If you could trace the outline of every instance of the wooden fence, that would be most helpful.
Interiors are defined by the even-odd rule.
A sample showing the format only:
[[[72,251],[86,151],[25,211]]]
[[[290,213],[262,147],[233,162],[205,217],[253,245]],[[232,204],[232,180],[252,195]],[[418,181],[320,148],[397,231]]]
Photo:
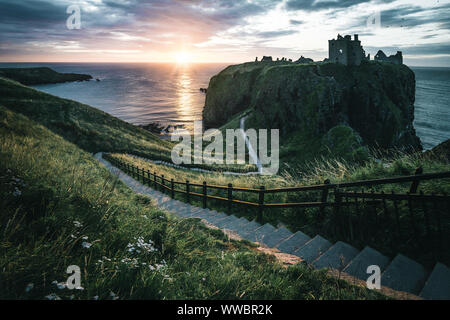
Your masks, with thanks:
[[[420,174],[421,170],[417,169],[415,175],[332,184],[327,180],[322,184],[306,186],[268,189],[263,186],[256,188],[235,187],[231,184],[224,186],[208,184],[205,180],[202,184],[192,183],[188,181],[180,182],[135,166],[104,153],[103,157],[114,165],[143,183],[166,191],[174,198],[176,193],[185,195],[185,199],[189,204],[193,197],[200,199],[204,208],[208,207],[208,200],[216,200],[226,203],[229,209],[234,205],[251,207],[257,210],[257,221],[262,221],[262,214],[264,209],[286,208],[319,208],[319,214],[326,208],[332,209],[335,231],[341,237],[351,240],[356,237],[360,238],[369,237],[367,228],[362,228],[361,219],[365,219],[366,225],[371,221],[376,224],[383,238],[383,225],[392,230],[389,226],[395,226],[396,234],[392,241],[402,241],[402,234],[409,234],[413,231],[414,238],[428,244],[433,247],[450,249],[450,245],[447,241],[450,230],[450,197],[446,194],[438,195],[434,194],[426,195],[417,191],[421,181],[450,178],[450,172],[445,172],[426,174]],[[268,195],[279,193],[291,193],[300,194],[308,191],[315,191],[319,193],[317,201],[304,202],[272,203],[267,200]],[[358,190],[365,187],[372,187],[402,183],[409,183],[409,192],[403,194]],[[236,198],[236,192],[253,194],[254,202]],[[369,211],[368,205],[372,213],[370,217],[360,213]],[[223,196],[211,195],[218,191],[222,192]],[[444,236],[444,228],[447,232]],[[358,229],[361,234],[357,235]]]

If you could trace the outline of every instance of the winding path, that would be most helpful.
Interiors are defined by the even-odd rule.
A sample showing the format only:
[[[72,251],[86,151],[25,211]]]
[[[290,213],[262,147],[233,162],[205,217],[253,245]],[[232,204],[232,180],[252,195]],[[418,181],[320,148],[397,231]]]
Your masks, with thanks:
[[[335,270],[342,271],[354,278],[366,281],[368,276],[367,271],[368,266],[377,265],[382,272],[381,277],[382,286],[409,293],[428,299],[450,299],[450,269],[438,262],[430,275],[421,264],[399,254],[392,260],[370,247],[366,247],[360,251],[345,242],[339,241],[334,244],[319,235],[312,238],[300,231],[293,233],[283,227],[277,228],[267,223],[262,225],[255,221],[249,221],[245,218],[208,209],[199,208],[171,198],[163,193],[152,189],[142,184],[102,158],[102,153],[96,153],[95,158],[129,187],[137,193],[149,196],[155,200],[157,206],[162,208],[181,218],[199,218],[214,226],[225,231],[230,230],[238,234],[241,238],[260,243],[263,247],[274,248],[282,252],[300,257],[303,261],[318,269],[327,268]]]

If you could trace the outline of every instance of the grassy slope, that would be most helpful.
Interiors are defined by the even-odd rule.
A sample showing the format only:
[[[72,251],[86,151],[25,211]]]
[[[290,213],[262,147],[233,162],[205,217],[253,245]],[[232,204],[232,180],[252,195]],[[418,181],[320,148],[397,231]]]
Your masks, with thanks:
[[[73,81],[84,81],[92,79],[92,76],[84,74],[64,73],[59,73],[47,67],[39,67],[35,68],[0,68],[0,76],[14,80],[26,85],[46,84],[51,83],[57,83]]]
[[[0,104],[25,115],[42,124],[57,134],[62,135],[66,139],[75,143],[84,150],[91,152],[124,150],[122,151],[138,154],[149,154],[163,152],[169,152],[171,144],[144,130],[123,121],[97,109],[71,100],[63,99],[54,96],[19,84],[8,79],[0,78]]]
[[[97,109],[71,100],[59,98],[43,92],[21,85],[14,81],[0,77],[0,103],[35,120],[66,139],[76,144],[84,150],[95,153],[100,151],[128,153],[154,159],[161,159],[171,162],[171,151],[175,143],[160,138],[146,130],[123,121]],[[240,171],[255,171],[254,165],[212,165],[203,164],[194,166],[211,170]]]
[[[378,293],[352,286],[300,265],[284,268],[270,256],[257,253],[244,243],[228,240],[221,232],[206,229],[196,220],[180,220],[172,218],[154,207],[148,198],[135,195],[93,159],[91,155],[38,123],[12,110],[20,107],[26,110],[26,101],[35,106],[28,96],[13,104],[13,100],[3,101],[10,109],[0,106],[0,204],[2,209],[0,217],[0,298],[19,298],[42,299],[53,292],[62,298],[90,299],[98,295],[100,299],[111,299],[110,291],[123,299],[134,298],[174,299],[178,298],[221,299],[302,299],[341,298],[351,299],[382,298]],[[53,281],[64,282],[68,276],[65,272],[68,265],[81,266],[83,291],[58,290]],[[146,242],[152,240],[157,251],[148,252],[141,247],[140,252],[129,252],[130,242],[135,248],[138,236]],[[74,121],[75,114],[85,114],[73,107],[68,121]],[[157,266],[164,265],[159,271],[151,270],[148,265]],[[25,288],[30,282],[35,286],[28,293]],[[103,122],[116,122],[114,118],[108,119],[105,114]],[[93,244],[89,249],[82,246],[84,241]],[[82,134],[76,141],[84,147]],[[46,122],[43,116],[34,116],[38,121]],[[37,99],[41,94],[27,91]],[[59,101],[70,105],[69,101]]]
[[[230,183],[236,187],[258,188],[263,185],[267,188],[274,188],[320,184],[327,179],[334,183],[383,178],[413,174],[415,169],[422,166],[425,173],[450,171],[450,164],[445,158],[425,158],[417,154],[409,154],[399,153],[398,155],[380,160],[372,159],[361,165],[350,164],[342,161],[324,159],[310,163],[300,171],[294,169],[276,176],[240,176],[206,173],[195,173],[162,165],[158,165],[120,154],[112,154],[116,157],[141,168],[155,172],[160,176],[164,175],[166,179],[183,182],[188,180],[192,183],[202,184],[204,180],[210,185],[221,185],[225,186]],[[429,250],[418,249],[411,246],[411,237],[405,236],[404,242],[398,244],[399,248],[394,250],[391,246],[391,238],[396,235],[395,223],[380,228],[378,222],[369,220],[373,215],[372,207],[365,210],[361,205],[357,215],[352,210],[347,212],[356,216],[363,214],[368,225],[384,232],[373,238],[365,238],[364,235],[358,236],[356,229],[354,239],[345,239],[340,235],[336,235],[333,227],[335,224],[333,210],[325,210],[325,220],[317,219],[320,215],[317,208],[307,209],[290,208],[282,209],[264,210],[263,221],[276,225],[280,222],[287,226],[292,232],[300,230],[311,236],[319,233],[332,241],[344,240],[361,249],[367,245],[379,250],[387,255],[394,256],[400,251],[430,267],[434,265],[434,258]],[[275,203],[319,201],[321,193],[316,191],[298,193],[277,193],[266,196],[265,201]],[[208,206],[220,210],[253,220],[257,214],[256,209],[239,206],[229,208],[223,202],[208,200]],[[450,193],[450,179],[422,181],[418,190],[426,194],[437,193]],[[410,183],[404,183],[373,187],[375,191],[405,193],[409,191]],[[409,213],[406,207],[400,207],[400,214],[399,218],[406,234],[411,233],[410,226]],[[234,199],[258,202],[258,195],[249,193],[233,192]],[[215,192],[211,190],[209,194],[223,197],[227,196],[226,191],[219,191]],[[450,263],[449,253],[445,253],[439,261]],[[198,206],[202,206],[201,199],[194,199],[193,203]],[[177,199],[184,201],[185,197],[177,194]],[[444,230],[450,230],[450,225],[443,225]],[[389,209],[392,213],[392,203],[388,203]],[[200,188],[192,192],[203,192]]]

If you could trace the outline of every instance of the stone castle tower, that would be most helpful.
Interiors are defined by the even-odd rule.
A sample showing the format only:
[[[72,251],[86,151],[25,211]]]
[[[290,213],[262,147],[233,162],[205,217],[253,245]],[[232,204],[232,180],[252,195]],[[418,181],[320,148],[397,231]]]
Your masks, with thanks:
[[[329,61],[331,62],[343,64],[345,65],[356,66],[360,65],[362,61],[369,59],[366,56],[365,51],[362,47],[357,34],[354,35],[354,40],[352,40],[350,35],[346,35],[345,37],[338,35],[336,39],[329,40]]]

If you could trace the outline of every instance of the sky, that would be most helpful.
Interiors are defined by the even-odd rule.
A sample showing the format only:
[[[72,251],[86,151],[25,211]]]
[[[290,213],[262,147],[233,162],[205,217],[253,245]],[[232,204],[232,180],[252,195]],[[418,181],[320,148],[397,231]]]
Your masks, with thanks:
[[[322,60],[328,56],[328,40],[336,38],[337,34],[358,34],[366,52],[374,56],[380,48],[388,55],[403,51],[405,64],[413,66],[450,66],[450,0],[190,0],[0,0],[0,62],[237,62],[251,61],[264,55],[297,60],[301,55],[317,60]],[[78,20],[73,6],[79,8],[80,28],[73,28]]]

